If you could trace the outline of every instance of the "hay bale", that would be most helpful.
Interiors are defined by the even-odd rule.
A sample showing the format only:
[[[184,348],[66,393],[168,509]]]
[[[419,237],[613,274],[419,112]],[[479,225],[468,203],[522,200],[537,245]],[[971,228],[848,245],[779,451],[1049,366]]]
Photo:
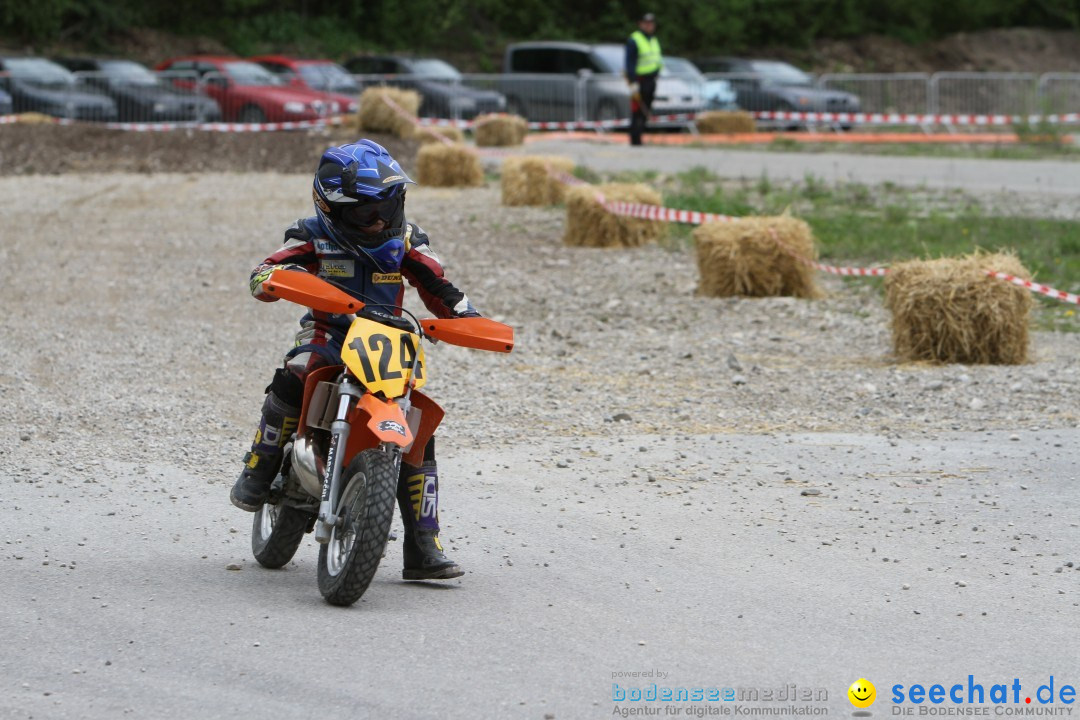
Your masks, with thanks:
[[[22,124],[52,124],[57,122],[57,118],[49,115],[37,112],[24,112],[16,115],[16,122]]]
[[[527,205],[540,206],[560,204],[564,201],[567,185],[550,175],[549,170],[558,172],[571,173],[575,164],[571,158],[559,156],[516,156],[507,158],[502,162],[501,177],[502,205],[521,206]]]
[[[752,133],[756,131],[756,126],[752,115],[744,111],[709,111],[700,114],[696,117],[695,122],[698,132],[705,134],[717,134]]]
[[[892,333],[895,354],[902,360],[978,364],[1022,364],[1028,359],[1029,322],[1033,300],[1028,290],[985,274],[983,269],[992,269],[1030,280],[1030,274],[1012,253],[977,253],[960,258],[909,261],[892,266],[885,280],[886,305],[892,314]]]
[[[355,114],[342,116],[339,123],[337,123],[337,127],[343,130],[347,130],[356,133],[360,133],[361,129],[360,127],[359,114],[355,112]]]
[[[728,222],[706,223],[693,231],[700,277],[699,294],[712,297],[746,296],[753,297],[788,296],[814,298],[821,295],[815,281],[815,271],[792,255],[815,260],[817,255],[811,230],[805,221],[789,217],[747,217]]]
[[[607,201],[617,201],[656,205],[661,205],[661,196],[657,191],[643,184],[625,184],[614,183],[592,186],[573,186],[566,190],[567,221],[563,241],[565,245],[597,247],[635,247],[659,241],[667,234],[667,224],[662,221],[647,220],[618,215],[608,212],[598,201],[595,194],[599,191]]]
[[[473,127],[475,143],[478,147],[493,147],[520,146],[528,132],[528,125],[526,120],[520,116],[502,113],[480,115],[474,122]]]
[[[398,137],[404,139],[412,137],[421,100],[419,92],[389,87],[369,87],[363,91],[359,99],[358,119],[361,131],[392,133]],[[407,117],[403,116],[386,103],[387,98],[407,113]]]
[[[447,145],[442,143],[432,143],[420,147],[417,154],[417,180],[420,185],[442,187],[455,187],[482,186],[484,182],[484,172],[478,155],[470,148],[462,144]]]
[[[422,145],[432,143],[441,143],[446,144],[439,138],[445,138],[455,143],[464,143],[464,135],[462,131],[456,127],[444,126],[428,126],[416,125],[413,137]]]

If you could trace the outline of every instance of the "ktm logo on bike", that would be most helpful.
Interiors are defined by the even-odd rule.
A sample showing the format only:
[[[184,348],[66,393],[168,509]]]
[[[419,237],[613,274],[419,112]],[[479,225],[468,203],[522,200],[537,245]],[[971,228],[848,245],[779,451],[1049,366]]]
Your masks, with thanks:
[[[405,428],[398,422],[391,420],[383,420],[378,425],[378,430],[385,432],[394,432],[399,434],[404,437],[406,436]]]

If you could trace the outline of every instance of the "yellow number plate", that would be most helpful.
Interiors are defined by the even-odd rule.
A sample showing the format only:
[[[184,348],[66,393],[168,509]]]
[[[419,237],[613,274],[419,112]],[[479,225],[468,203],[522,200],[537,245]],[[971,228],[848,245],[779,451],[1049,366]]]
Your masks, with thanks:
[[[346,338],[342,352],[343,361],[358,379],[373,393],[382,392],[386,398],[395,398],[403,395],[411,377],[417,389],[426,383],[426,369],[424,365],[424,352],[418,335],[386,326],[363,318],[357,318],[352,324]]]

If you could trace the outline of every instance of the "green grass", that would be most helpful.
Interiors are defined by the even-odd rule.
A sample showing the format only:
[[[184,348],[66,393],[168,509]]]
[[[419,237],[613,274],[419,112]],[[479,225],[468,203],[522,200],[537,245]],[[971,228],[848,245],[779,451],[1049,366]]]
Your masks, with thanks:
[[[977,251],[1014,251],[1039,282],[1073,292],[1080,290],[1080,221],[988,214],[976,200],[963,192],[905,188],[890,184],[877,187],[855,184],[830,184],[812,175],[795,184],[774,182],[763,176],[756,181],[726,182],[701,167],[687,172],[655,179],[667,206],[735,216],[790,214],[808,221],[818,242],[822,259],[833,264],[886,265],[909,259],[965,255]],[[1080,332],[1077,308],[1036,295],[1041,299],[1037,325]],[[692,226],[673,225],[668,247],[678,250],[689,246]],[[629,181],[629,176],[619,175],[612,180]]]

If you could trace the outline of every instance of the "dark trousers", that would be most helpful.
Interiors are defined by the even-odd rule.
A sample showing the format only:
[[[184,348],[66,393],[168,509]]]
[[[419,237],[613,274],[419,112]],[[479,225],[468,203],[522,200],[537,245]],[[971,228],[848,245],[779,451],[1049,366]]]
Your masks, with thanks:
[[[630,128],[630,145],[642,145],[642,138],[655,96],[657,74],[638,76],[638,82],[641,101],[632,113]]]

